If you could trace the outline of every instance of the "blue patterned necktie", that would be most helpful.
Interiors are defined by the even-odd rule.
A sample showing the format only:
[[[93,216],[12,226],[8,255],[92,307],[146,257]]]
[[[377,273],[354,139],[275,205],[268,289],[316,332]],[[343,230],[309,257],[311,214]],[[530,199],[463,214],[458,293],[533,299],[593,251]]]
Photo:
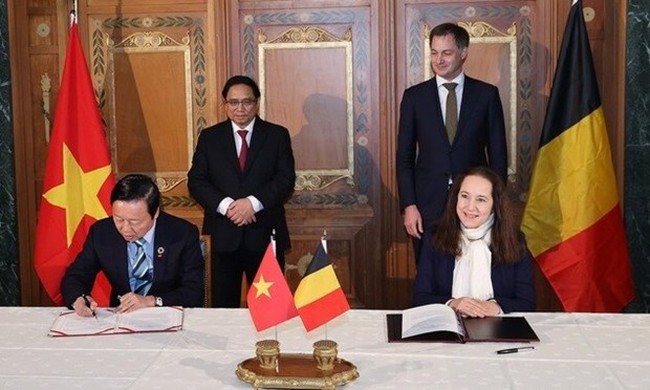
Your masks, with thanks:
[[[143,237],[133,242],[136,246],[136,252],[134,257],[132,260],[133,267],[132,268],[132,273],[135,279],[135,286],[134,293],[141,295],[145,295],[148,290],[151,283],[151,275],[146,257],[144,245],[146,244],[146,240]]]

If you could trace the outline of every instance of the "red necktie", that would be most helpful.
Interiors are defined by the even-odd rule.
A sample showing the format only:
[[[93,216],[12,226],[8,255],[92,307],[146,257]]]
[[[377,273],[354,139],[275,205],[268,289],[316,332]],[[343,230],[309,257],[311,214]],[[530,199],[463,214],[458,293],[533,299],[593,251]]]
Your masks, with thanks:
[[[240,151],[239,156],[239,162],[240,168],[243,172],[245,166],[248,150],[248,145],[246,140],[246,136],[248,132],[247,130],[238,130],[237,132],[241,138],[242,142]]]

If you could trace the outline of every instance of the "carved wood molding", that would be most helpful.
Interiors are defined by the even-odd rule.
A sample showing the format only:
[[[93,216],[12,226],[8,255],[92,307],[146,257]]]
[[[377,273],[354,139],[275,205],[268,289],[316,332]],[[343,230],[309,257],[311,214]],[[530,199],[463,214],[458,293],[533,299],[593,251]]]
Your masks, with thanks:
[[[276,37],[270,40],[262,28],[258,28],[258,36],[259,82],[262,95],[260,106],[260,114],[263,118],[266,114],[265,94],[267,77],[266,70],[267,57],[272,50],[296,50],[309,49],[330,50],[332,56],[337,55],[337,49],[343,49],[345,54],[345,68],[343,72],[346,82],[346,109],[347,113],[345,129],[334,129],[346,132],[347,167],[343,168],[307,169],[297,170],[294,189],[312,191],[325,189],[337,181],[344,180],[349,187],[354,187],[354,108],[352,54],[352,32],[349,28],[339,37],[322,28],[314,26],[299,26],[287,29]]]
[[[115,78],[113,66],[115,55],[175,53],[182,57],[184,85],[184,109],[186,113],[185,133],[185,153],[188,157],[187,162],[176,168],[148,172],[144,170],[139,171],[155,177],[162,192],[168,192],[185,181],[193,153],[195,141],[200,131],[208,126],[205,116],[207,104],[206,48],[204,40],[203,20],[199,17],[178,15],[172,16],[129,17],[112,17],[101,19],[91,19],[91,62],[93,82],[102,113],[106,117],[107,129],[115,171],[119,176],[128,173],[117,166],[117,136],[115,102]],[[178,32],[185,31],[178,39],[166,32]],[[116,31],[127,36],[115,40]]]

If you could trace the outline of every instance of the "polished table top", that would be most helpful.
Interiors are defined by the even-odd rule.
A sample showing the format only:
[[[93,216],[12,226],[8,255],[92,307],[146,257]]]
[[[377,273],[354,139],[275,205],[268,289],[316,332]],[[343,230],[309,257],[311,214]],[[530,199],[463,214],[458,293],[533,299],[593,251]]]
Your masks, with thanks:
[[[157,388],[202,389],[245,389],[251,387],[236,377],[235,372],[238,362],[254,356],[255,341],[277,337],[282,353],[311,353],[314,341],[327,338],[339,343],[339,356],[357,366],[360,377],[344,388],[357,389],[411,389],[434,388],[465,389],[482,388],[505,389],[511,388],[650,389],[650,314],[632,314],[526,313],[526,317],[541,339],[534,351],[496,356],[496,350],[524,344],[476,343],[458,344],[436,343],[387,343],[385,314],[393,311],[369,310],[352,310],[322,328],[306,333],[298,317],[261,333],[256,333],[246,309],[185,309],[184,329],[180,332],[80,337],[53,338],[46,336],[50,326],[63,308],[23,307],[2,307],[0,311],[0,387],[22,389],[134,389]]]

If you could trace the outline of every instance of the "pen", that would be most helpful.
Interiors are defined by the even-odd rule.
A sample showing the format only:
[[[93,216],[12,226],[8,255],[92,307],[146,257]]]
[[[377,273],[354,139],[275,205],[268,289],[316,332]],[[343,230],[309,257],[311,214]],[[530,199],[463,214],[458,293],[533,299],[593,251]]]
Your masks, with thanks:
[[[82,297],[86,305],[90,310],[91,307],[91,303],[86,294],[82,294]],[[96,311],[91,309],[92,315],[95,316],[96,316]]]
[[[506,349],[498,350],[495,352],[498,354],[508,354],[520,352],[520,351],[531,350],[535,349],[535,347],[533,346],[525,346],[523,347],[519,347]]]

